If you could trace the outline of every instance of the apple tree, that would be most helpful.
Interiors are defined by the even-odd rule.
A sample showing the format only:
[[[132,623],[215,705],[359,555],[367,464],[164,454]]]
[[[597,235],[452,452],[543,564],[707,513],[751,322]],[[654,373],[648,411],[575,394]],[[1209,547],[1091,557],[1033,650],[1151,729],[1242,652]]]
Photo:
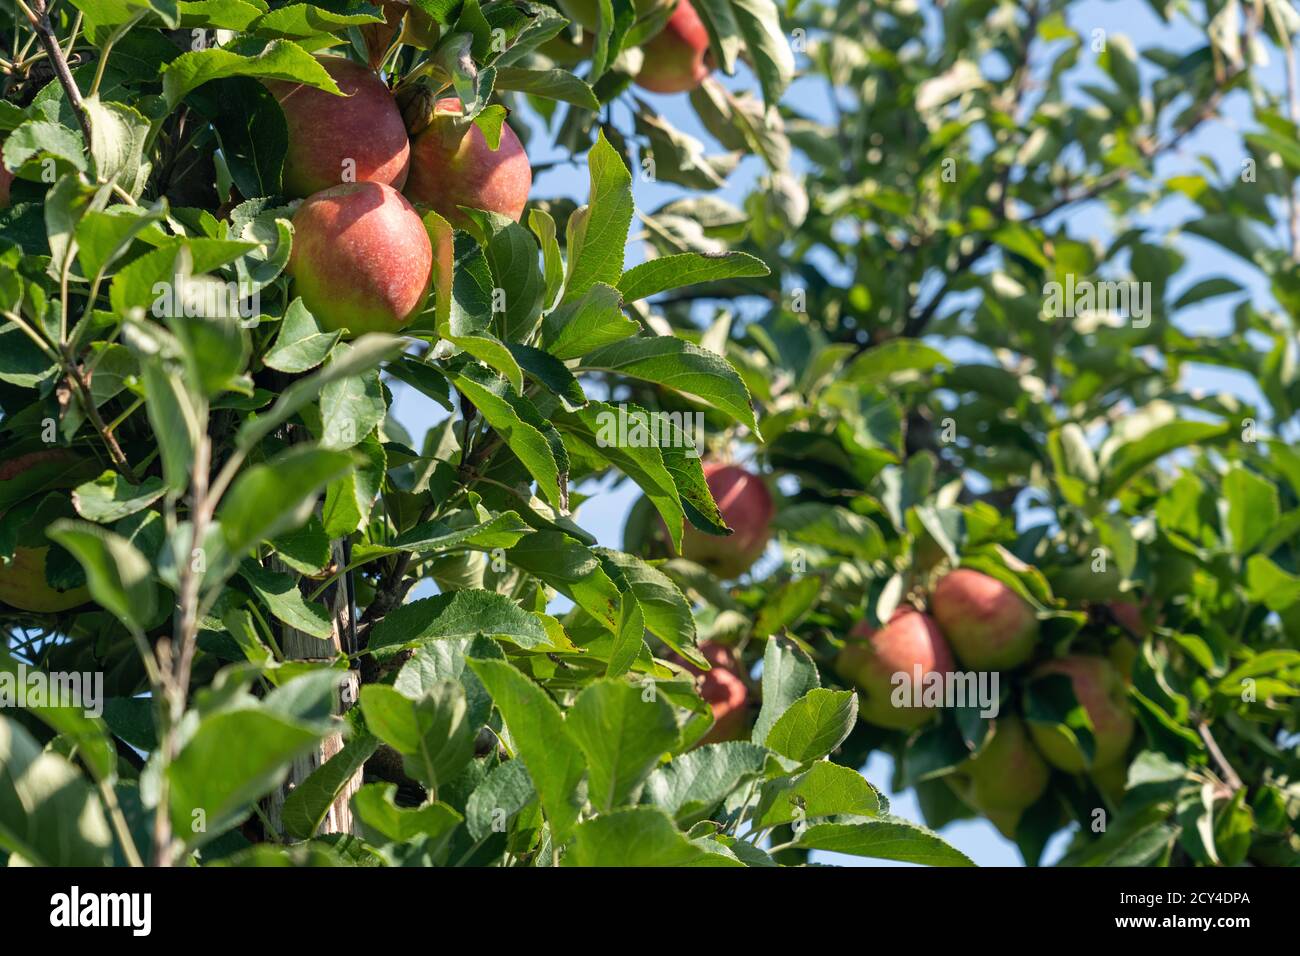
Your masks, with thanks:
[[[21,0],[5,24],[0,231],[0,620],[0,855],[35,864],[553,866],[802,864],[817,850],[935,865],[971,864],[933,831],[960,817],[985,816],[1037,863],[1051,834],[1075,827],[1064,863],[1290,863],[1299,852],[1295,684],[1300,675],[1300,459],[1296,455],[1296,242],[1273,226],[1294,212],[1296,114],[1259,75],[1263,56],[1290,59],[1295,16],[1284,3],[1214,5],[1190,54],[1135,44],[1061,0],[952,4],[617,0],[267,3],[263,0]],[[1241,172],[1167,163],[1237,99],[1252,111]],[[1179,236],[1147,219],[1152,205],[1176,197],[1194,209],[1182,229],[1240,257],[1231,276],[1188,276]],[[637,489],[619,549],[600,545],[582,504],[615,488]],[[925,820],[900,819],[859,770],[874,750],[894,756],[894,789],[916,788]],[[583,169],[584,194],[551,198],[532,183],[545,145]],[[1256,385],[1251,395],[1204,394],[1193,362],[1229,367]],[[443,409],[423,434],[410,434],[390,412],[403,391]],[[1231,317],[1224,334],[1188,333],[1179,312],[1208,302]],[[1104,240],[1073,225],[1074,210],[1102,206],[1118,224]],[[670,203],[634,208],[637,178],[681,187]],[[738,206],[721,196],[744,163],[754,182]]]
[[[1108,5],[1031,1],[994,4],[800,4],[788,24],[810,39],[802,77],[781,106],[785,142],[806,162],[802,223],[791,232],[788,194],[766,189],[748,197],[746,250],[773,265],[756,319],[725,335],[726,350],[763,410],[758,458],[785,490],[775,516],[783,557],[755,587],[710,592],[664,565],[697,601],[704,635],[744,647],[788,633],[841,685],[859,690],[861,722],[832,759],[856,767],[880,749],[894,757],[894,790],[914,788],[928,826],[983,815],[1036,863],[1053,833],[1074,829],[1060,862],[1069,865],[1293,864],[1297,858],[1297,680],[1300,676],[1300,380],[1297,376],[1297,93],[1283,84],[1299,23],[1290,4],[1211,3],[1198,20],[1180,5],[1151,1],[1134,18],[1153,22],[1150,35],[1125,37]],[[998,677],[996,710],[944,697],[927,714],[897,708],[890,677],[912,671]],[[681,335],[699,318],[686,292],[664,308]]]

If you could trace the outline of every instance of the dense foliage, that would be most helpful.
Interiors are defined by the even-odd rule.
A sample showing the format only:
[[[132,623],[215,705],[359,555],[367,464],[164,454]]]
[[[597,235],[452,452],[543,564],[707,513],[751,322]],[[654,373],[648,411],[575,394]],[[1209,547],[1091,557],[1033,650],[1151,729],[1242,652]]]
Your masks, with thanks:
[[[41,864],[272,862],[383,865],[765,865],[804,863],[815,849],[948,866],[970,863],[932,831],[957,818],[986,815],[1035,863],[1052,833],[1077,822],[1066,864],[1294,863],[1299,858],[1300,486],[1296,110],[1258,79],[1265,56],[1289,63],[1299,19],[1283,0],[1186,5],[1204,40],[1192,52],[1142,48],[1059,0],[841,3],[699,0],[710,53],[678,62],[662,50],[673,4],[440,0],[267,4],[262,0],[25,0],[7,24],[0,123],[9,205],[0,214],[0,615],[8,639],[0,676],[100,675],[103,713],[47,698],[0,714],[0,855]],[[293,152],[298,130],[278,84],[337,91],[324,51],[380,69],[419,155],[483,141],[479,162],[550,136],[587,168],[586,204],[532,195],[523,213],[415,195],[419,253],[365,244],[334,263],[305,211],[321,196]],[[996,715],[967,700],[893,720],[854,660],[878,633],[932,618],[915,636],[997,681]],[[358,260],[397,273],[423,261],[429,280],[413,315],[390,294],[346,334],[332,314]],[[1024,653],[980,664],[962,600],[943,597],[966,579],[1023,615]],[[1252,110],[1241,171],[1160,164],[1199,130],[1215,127],[1230,96]],[[1241,277],[1188,275],[1175,231],[1148,225],[1149,209],[1174,196],[1193,211],[1180,229],[1240,256]],[[607,474],[640,487],[620,551],[597,546],[579,506]],[[858,770],[877,748],[895,756],[895,788],[916,787],[925,820],[900,820]],[[396,382],[443,405],[448,417],[413,437],[388,414]],[[680,91],[720,153],[676,128],[631,83]],[[1080,658],[1119,674],[1117,713],[1104,714],[1070,673]],[[1199,391],[1195,362],[1233,369],[1256,383],[1259,399]],[[685,186],[686,195],[652,211],[632,208],[634,176]],[[1232,318],[1223,335],[1188,335],[1178,314],[1209,302]],[[1072,231],[1072,213],[1102,205],[1118,224],[1105,242]],[[748,155],[763,167],[741,208],[717,195]],[[1010,795],[993,793],[985,769],[1011,753]],[[394,224],[411,208],[387,186],[371,186]],[[712,68],[753,78],[751,93],[700,75]],[[624,268],[629,235],[645,239],[646,262]]]

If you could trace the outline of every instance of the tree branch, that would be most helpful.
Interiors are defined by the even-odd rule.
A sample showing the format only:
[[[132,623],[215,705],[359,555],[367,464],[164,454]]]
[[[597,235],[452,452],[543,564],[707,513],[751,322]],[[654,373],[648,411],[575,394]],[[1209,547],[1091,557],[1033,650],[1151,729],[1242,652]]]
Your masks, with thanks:
[[[1098,198],[1107,191],[1128,179],[1136,171],[1132,166],[1113,170],[1100,177],[1088,188],[1078,193],[1064,195],[1033,212],[1020,221],[1024,223],[1038,222],[1071,205]],[[1223,85],[1210,95],[1203,106],[1189,122],[1175,132],[1163,143],[1148,142],[1141,147],[1144,157],[1152,162],[1161,155],[1176,148],[1182,141],[1216,113],[1225,91],[1242,71],[1238,70],[1227,77]],[[917,315],[908,319],[901,334],[905,337],[920,337],[948,292],[948,282],[943,285]],[[953,275],[962,273],[984,255],[993,245],[992,239],[985,237],[967,253],[959,257],[952,270]]]
[[[66,58],[59,44],[50,21],[46,0],[31,0],[30,6],[23,0],[16,0],[37,35],[53,66],[57,77],[66,95],[83,133],[86,149],[90,148],[92,142],[90,121],[81,93],[73,78]]]

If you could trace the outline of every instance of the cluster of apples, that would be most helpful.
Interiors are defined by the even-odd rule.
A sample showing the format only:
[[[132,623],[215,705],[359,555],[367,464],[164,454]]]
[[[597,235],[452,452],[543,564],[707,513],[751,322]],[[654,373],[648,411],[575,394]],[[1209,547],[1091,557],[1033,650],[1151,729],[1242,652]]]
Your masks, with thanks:
[[[864,720],[881,727],[911,730],[934,718],[934,710],[923,707],[895,707],[891,699],[895,674],[947,675],[960,664],[974,671],[1008,671],[1030,662],[1039,647],[1040,627],[1033,609],[1005,583],[972,569],[959,567],[942,577],[930,596],[928,614],[910,606],[900,609],[882,629],[874,630],[862,623],[855,627],[836,660],[836,673],[862,690],[860,714]],[[1049,783],[1049,765],[1069,773],[1091,772],[1099,786],[1109,786],[1117,772],[1123,774],[1123,760],[1135,728],[1127,702],[1126,679],[1108,658],[1086,654],[1074,654],[1041,662],[1029,672],[1030,680],[1052,675],[1066,676],[1093,726],[1095,750],[1090,761],[1071,738],[1054,725],[1024,722],[1012,712],[995,717],[990,737],[976,755],[959,768],[952,780],[961,796],[1011,836],[1022,813],[1043,795]]]
[[[462,105],[455,97],[436,101],[429,123],[411,140],[398,104],[382,78],[369,67],[334,55],[317,58],[345,96],[282,81],[266,81],[285,114],[288,136],[282,189],[289,198],[305,198],[293,218],[295,240],[288,268],[296,293],[325,329],[348,329],[353,335],[371,331],[395,332],[411,322],[422,309],[432,283],[434,250],[418,208],[431,209],[456,226],[467,220],[459,206],[488,210],[519,221],[532,183],[531,165],[517,136],[503,124],[498,148],[494,151],[477,125],[461,126]],[[450,257],[450,248],[439,250],[439,257]]]
[[[431,121],[411,139],[401,110],[386,83],[371,67],[326,54],[317,58],[343,93],[342,97],[307,86],[279,81],[266,82],[284,112],[289,136],[282,183],[285,196],[305,199],[294,215],[295,241],[288,268],[296,292],[324,328],[357,334],[370,331],[394,332],[408,325],[423,308],[432,283],[435,251],[418,210],[431,209],[457,227],[467,222],[461,206],[495,212],[519,221],[532,186],[531,164],[517,135],[505,124],[496,150],[476,125],[464,126],[462,103],[452,96],[433,103]],[[644,64],[635,81],[655,92],[681,92],[696,88],[708,73],[708,32],[688,0],[680,0],[665,25],[644,47]],[[599,19],[593,3],[574,2],[569,14],[591,29]],[[437,249],[440,268],[450,268],[451,248]],[[652,0],[640,14],[662,7],[662,0]]]

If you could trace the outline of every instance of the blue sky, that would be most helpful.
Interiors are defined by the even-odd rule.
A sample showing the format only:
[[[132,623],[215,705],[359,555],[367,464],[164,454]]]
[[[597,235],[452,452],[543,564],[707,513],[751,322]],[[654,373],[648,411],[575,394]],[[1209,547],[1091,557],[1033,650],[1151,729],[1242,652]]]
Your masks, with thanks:
[[[1141,0],[1090,0],[1070,7],[1069,24],[1086,37],[1099,27],[1109,35],[1126,34],[1139,49],[1154,44],[1183,53],[1204,44],[1203,36],[1193,27],[1179,20],[1165,26]],[[1162,177],[1199,166],[1204,157],[1226,176],[1236,175],[1244,155],[1240,145],[1241,135],[1252,128],[1245,93],[1233,93],[1224,103],[1225,120],[1209,123],[1185,141],[1177,153],[1162,160],[1157,171]],[[1244,286],[1258,308],[1276,307],[1259,273],[1207,241],[1188,235],[1177,241],[1188,262],[1172,294],[1211,276],[1228,275]],[[942,831],[943,836],[982,866],[1021,866],[1018,850],[985,821],[953,823]],[[584,505],[577,519],[606,546],[620,547],[625,516],[640,492],[629,482],[617,489],[597,495]],[[588,185],[585,164],[563,164],[541,173],[533,187],[534,198],[569,196],[585,202]],[[1178,324],[1190,334],[1221,334],[1231,329],[1231,311],[1240,297],[1212,300],[1182,313]],[[440,408],[408,389],[396,384],[394,415],[418,440],[425,430],[446,415]],[[1230,392],[1250,401],[1262,400],[1249,378],[1207,366],[1192,366],[1184,384],[1211,392]],[[1176,232],[1181,224],[1197,216],[1197,208],[1185,198],[1164,200],[1135,222],[1156,234]],[[637,91],[674,125],[716,148],[695,117],[685,95],[656,95]],[[877,752],[866,765],[865,776],[890,796],[894,813],[915,821],[922,817],[912,792],[890,793],[891,759]],[[1073,236],[1107,239],[1115,228],[1101,204],[1072,209],[1062,217]],[[832,122],[825,88],[811,78],[795,81],[786,99],[821,122]],[[634,193],[638,209],[650,210],[691,192],[682,188],[635,178]],[[760,160],[746,158],[718,195],[739,205],[762,171]],[[534,163],[566,159],[566,154],[549,146],[549,135],[539,130],[528,147]],[[1261,74],[1269,89],[1283,88],[1281,63],[1276,57]],[[893,865],[824,853],[814,859],[840,865]],[[1094,67],[1077,70],[1071,86],[1098,81],[1102,72]],[[1069,835],[1059,833],[1049,846],[1045,859],[1050,862],[1061,854]],[[755,89],[751,76],[743,75],[723,80],[734,89]],[[638,242],[628,249],[629,264],[644,258]],[[615,117],[622,123],[627,112],[618,110]]]

